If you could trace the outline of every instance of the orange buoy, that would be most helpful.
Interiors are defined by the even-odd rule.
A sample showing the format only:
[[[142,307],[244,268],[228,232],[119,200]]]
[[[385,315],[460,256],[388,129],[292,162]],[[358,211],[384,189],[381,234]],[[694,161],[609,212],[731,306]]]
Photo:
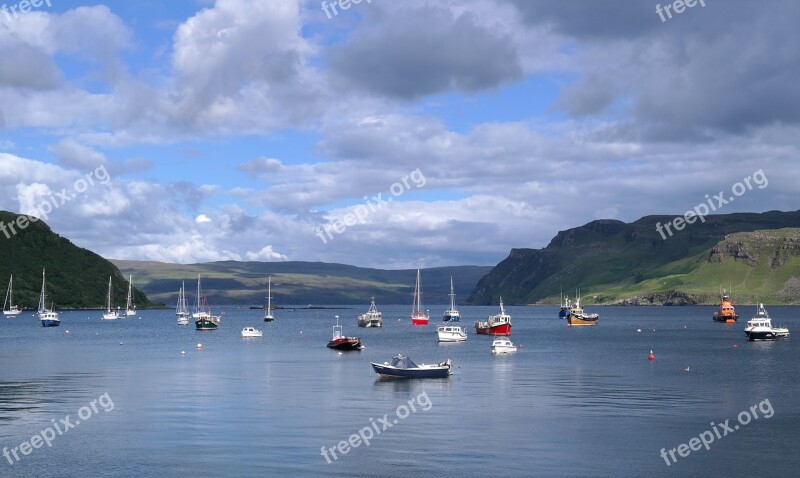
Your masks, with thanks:
[[[648,360],[651,361],[655,360],[656,357],[655,356],[652,350],[651,350],[649,355],[648,356]]]

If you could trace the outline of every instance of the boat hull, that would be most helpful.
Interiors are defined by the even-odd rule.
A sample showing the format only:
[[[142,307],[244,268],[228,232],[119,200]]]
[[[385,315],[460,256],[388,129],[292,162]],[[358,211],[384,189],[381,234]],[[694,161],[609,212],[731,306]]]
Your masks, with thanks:
[[[480,335],[503,336],[511,336],[511,324],[503,324],[491,327],[485,327],[476,325],[476,333]]]
[[[60,326],[60,320],[48,319],[42,319],[41,321],[42,327],[55,327]]]
[[[570,314],[567,318],[567,322],[568,326],[596,326],[598,323],[599,317],[591,318],[583,318]]]
[[[348,337],[343,337],[331,340],[327,345],[327,347],[335,350],[346,351],[352,351],[361,350],[364,348],[361,342],[360,338]]]
[[[788,331],[783,331],[779,332],[773,331],[755,331],[751,332],[745,332],[747,336],[749,341],[767,341],[776,340],[787,339],[789,335]]]
[[[492,354],[499,355],[504,354],[508,354],[512,353],[517,352],[517,347],[515,346],[493,346],[491,350]]]
[[[736,323],[739,317],[738,315],[728,316],[722,316],[715,314],[712,318],[713,320],[717,322],[728,323]]]
[[[418,326],[419,325],[428,325],[429,321],[429,320],[426,316],[425,318],[419,317],[412,317],[411,322],[412,320],[412,325]]]
[[[3,314],[6,316],[16,316],[21,314],[22,312],[22,310],[12,310],[8,311],[3,311]]]
[[[200,319],[195,321],[196,330],[200,330],[204,331],[209,330],[215,330],[218,328],[218,324],[210,320],[206,319]]]
[[[421,378],[448,378],[450,374],[450,365],[442,365],[435,367],[429,367],[414,369],[402,369],[375,363],[371,363],[373,369],[381,378],[400,378],[404,379]]]

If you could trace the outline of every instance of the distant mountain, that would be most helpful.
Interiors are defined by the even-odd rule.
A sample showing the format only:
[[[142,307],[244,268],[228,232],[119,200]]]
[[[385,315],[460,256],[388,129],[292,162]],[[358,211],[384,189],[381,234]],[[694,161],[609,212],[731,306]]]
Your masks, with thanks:
[[[135,281],[152,300],[169,304],[175,303],[181,282],[185,280],[190,302],[195,293],[197,275],[201,273],[203,290],[212,304],[239,304],[262,305],[265,300],[268,276],[272,275],[273,304],[279,306],[283,304],[369,304],[370,297],[375,296],[377,304],[411,304],[416,270],[385,270],[318,262],[241,262],[229,261],[187,265],[142,261],[113,260],[123,273],[134,275]],[[491,266],[455,266],[425,269],[421,271],[423,290],[423,304],[447,304],[451,275],[453,278],[457,300],[463,301],[481,278],[489,272]]]
[[[800,211],[788,212],[771,211],[763,213],[742,213],[706,216],[704,222],[697,221],[665,239],[656,230],[656,223],[666,224],[675,216],[648,216],[629,224],[614,220],[597,220],[580,227],[562,231],[544,249],[513,249],[508,257],[481,279],[469,299],[472,304],[495,304],[501,294],[508,304],[558,303],[561,291],[573,297],[579,287],[585,303],[670,304],[713,303],[718,300],[720,288],[733,288],[734,300],[739,303],[762,301],[773,303],[800,303],[800,234]]]
[[[80,308],[103,307],[106,302],[108,278],[113,275],[113,304],[124,307],[127,294],[128,283],[114,264],[90,251],[76,246],[66,239],[53,232],[44,222],[10,212],[0,211],[0,292],[4,297],[10,274],[14,275],[14,301],[21,307],[35,309],[38,305],[42,276],[42,269],[46,267],[48,301],[52,300],[57,308]],[[141,308],[152,305],[141,291],[135,290],[134,296],[136,305]]]

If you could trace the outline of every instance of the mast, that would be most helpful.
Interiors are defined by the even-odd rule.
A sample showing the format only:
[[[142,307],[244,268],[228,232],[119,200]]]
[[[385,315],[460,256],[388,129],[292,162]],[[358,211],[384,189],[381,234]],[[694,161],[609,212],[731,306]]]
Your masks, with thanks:
[[[126,312],[131,310],[132,304],[132,275],[129,275],[129,285],[127,298],[126,307]]]
[[[451,286],[450,294],[449,294],[451,299],[450,310],[455,310],[455,303],[454,296],[455,298],[452,275],[450,278]]]
[[[3,308],[4,312],[6,309],[6,305],[9,301],[10,299],[11,303],[10,305],[9,303],[9,309],[10,311],[12,306],[13,308],[13,297],[11,296],[12,292],[12,289],[13,275],[11,275],[8,288],[6,297],[4,303]]]
[[[201,312],[201,281],[200,274],[198,274],[197,291],[197,299],[196,312],[199,313]]]
[[[40,313],[45,311],[46,309],[46,304],[45,281],[45,269],[43,269],[42,278],[43,278],[42,283],[42,287],[40,295],[39,310]]]
[[[109,279],[109,283],[107,297],[107,313],[111,313],[112,312],[111,307],[111,300],[112,280],[110,275]]]

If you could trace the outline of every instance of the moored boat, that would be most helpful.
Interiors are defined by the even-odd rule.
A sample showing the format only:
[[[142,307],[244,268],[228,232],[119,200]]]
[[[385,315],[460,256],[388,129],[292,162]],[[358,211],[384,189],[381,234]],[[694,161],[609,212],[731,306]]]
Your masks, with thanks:
[[[730,296],[723,291],[721,298],[720,304],[712,317],[714,321],[726,323],[735,323],[739,317],[736,313]]]
[[[274,319],[272,313],[271,298],[272,300],[271,291],[271,275],[268,278],[268,286],[267,303],[265,307],[265,311],[264,322],[272,322]]]
[[[126,305],[125,316],[132,316],[136,315],[136,306],[134,302],[133,292],[132,285],[132,274],[129,277],[129,285],[127,294]]]
[[[476,333],[482,335],[507,336],[511,335],[511,317],[505,311],[502,299],[500,296],[500,313],[495,315],[489,315],[486,321],[476,321],[475,324]]]
[[[744,331],[749,341],[756,341],[775,340],[784,338],[788,338],[789,334],[788,328],[782,327],[773,327],[771,320],[763,304],[759,303],[756,315],[750,319],[747,323]]]
[[[445,322],[458,322],[460,319],[460,313],[456,307],[452,275],[450,281],[450,307],[444,312],[442,320]]]
[[[468,337],[466,331],[466,329],[458,326],[450,325],[441,325],[437,327],[437,336],[439,342],[461,342],[466,341]]]
[[[494,339],[491,346],[491,350],[492,354],[505,354],[512,353],[517,351],[517,347],[511,342],[511,340],[505,337],[500,337]]]
[[[259,330],[254,328],[255,327],[244,327],[241,332],[242,339],[243,338],[253,338],[262,337],[263,333]]]
[[[422,311],[422,293],[420,275],[420,271],[418,268],[412,308],[411,322],[413,326],[420,325],[427,325],[429,322],[429,316]]]
[[[333,326],[332,339],[328,342],[327,347],[333,349],[347,351],[361,350],[365,347],[361,344],[361,339],[357,337],[348,337],[344,336],[342,327],[339,323],[339,316],[336,314],[336,325]]]
[[[38,317],[43,327],[49,327],[60,326],[60,318],[53,305],[49,310],[46,305],[46,287],[45,272],[43,269],[43,275],[42,286],[38,310]]]
[[[385,361],[383,364],[371,363],[373,369],[381,378],[447,378],[451,373],[452,365],[450,359],[435,365],[428,365],[424,364],[418,365],[413,362],[410,358],[402,355],[393,356],[391,363]]]
[[[115,312],[112,308],[111,302],[112,300],[112,279],[110,275],[109,280],[107,296],[107,305],[106,312],[102,314],[101,320],[116,320],[121,318],[119,307]]]
[[[216,316],[212,314],[207,298],[202,293],[200,275],[198,275],[197,300],[196,312],[192,314],[192,315],[195,320],[196,330],[204,331],[209,330],[216,330],[221,322],[221,316]]]
[[[15,316],[21,314],[22,310],[19,306],[14,304],[13,299],[13,275],[11,275],[10,278],[6,296],[5,299],[3,309],[3,314],[6,316]]]
[[[177,321],[178,325],[189,325],[189,318],[191,314],[188,311],[187,301],[185,293],[185,283],[182,282],[180,290],[176,307],[176,313]]]
[[[371,304],[368,310],[365,314],[362,314],[357,317],[357,323],[359,327],[382,327],[382,313],[378,311],[375,304],[375,300],[374,295],[371,299]]]
[[[560,308],[559,313],[559,319],[565,319],[567,318],[572,307],[567,295],[565,297],[562,292]]]
[[[580,295],[576,296],[574,305],[570,308],[567,317],[567,326],[593,326],[597,325],[599,318],[599,313],[589,314],[588,315],[580,305]]]

